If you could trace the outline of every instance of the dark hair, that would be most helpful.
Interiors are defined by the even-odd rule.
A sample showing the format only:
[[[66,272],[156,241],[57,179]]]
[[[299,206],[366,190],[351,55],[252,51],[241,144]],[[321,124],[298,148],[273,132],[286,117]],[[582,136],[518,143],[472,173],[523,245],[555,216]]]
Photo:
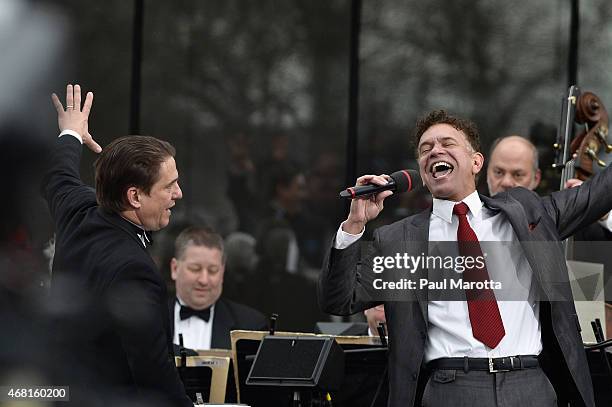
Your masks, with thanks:
[[[464,133],[468,141],[475,152],[480,152],[480,142],[479,133],[476,124],[468,119],[464,119],[450,115],[444,110],[434,110],[417,120],[416,127],[414,133],[414,146],[417,158],[418,156],[418,145],[423,133],[436,124],[447,124]]]
[[[185,229],[179,234],[175,241],[175,247],[174,258],[181,258],[189,245],[202,246],[213,249],[218,249],[222,253],[224,262],[225,260],[224,245],[223,239],[220,234],[219,234],[210,227],[193,227],[193,226]]]
[[[160,165],[169,158],[174,157],[176,152],[173,146],[167,142],[149,136],[125,136],[112,141],[102,152],[94,164],[95,174],[96,197],[99,205],[106,210],[117,213],[124,211],[129,205],[125,192],[131,187],[138,187],[148,195],[152,187],[158,180]]]

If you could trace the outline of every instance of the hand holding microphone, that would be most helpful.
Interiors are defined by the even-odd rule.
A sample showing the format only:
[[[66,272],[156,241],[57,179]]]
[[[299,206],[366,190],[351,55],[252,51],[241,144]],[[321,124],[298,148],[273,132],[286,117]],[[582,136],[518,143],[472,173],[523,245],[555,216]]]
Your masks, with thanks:
[[[350,187],[340,192],[339,196],[343,198],[354,199],[361,196],[373,195],[383,191],[389,190],[396,193],[409,192],[416,186],[422,185],[422,181],[418,172],[414,170],[402,170],[392,173],[386,183],[380,184],[373,183],[368,183],[364,185],[357,185],[354,187]],[[358,181],[365,177],[374,177],[372,176],[359,177]]]
[[[357,179],[356,186],[348,188],[340,193],[340,197],[352,199],[349,215],[346,221],[343,225],[343,230],[352,234],[360,234],[367,222],[377,217],[380,212],[383,208],[383,203],[384,199],[394,193],[406,192],[423,184],[417,171],[411,170],[400,170],[390,175],[365,175]]]

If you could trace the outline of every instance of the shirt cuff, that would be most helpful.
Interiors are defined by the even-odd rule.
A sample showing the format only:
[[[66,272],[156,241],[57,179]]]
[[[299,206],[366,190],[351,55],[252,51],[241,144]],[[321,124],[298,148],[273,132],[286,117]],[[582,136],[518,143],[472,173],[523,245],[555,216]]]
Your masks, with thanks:
[[[601,226],[611,232],[612,232],[612,210],[611,212],[609,212],[607,217],[604,221],[600,220],[598,221]]]
[[[61,137],[65,135],[70,135],[74,137],[79,140],[80,143],[83,144],[83,141],[81,136],[80,135],[80,134],[73,130],[66,129],[61,132],[58,137]]]
[[[337,232],[336,237],[334,244],[334,249],[344,249],[348,247],[355,242],[360,239],[365,231],[365,226],[359,234],[355,235],[346,232],[342,230],[342,226],[343,226],[345,222],[342,222]]]

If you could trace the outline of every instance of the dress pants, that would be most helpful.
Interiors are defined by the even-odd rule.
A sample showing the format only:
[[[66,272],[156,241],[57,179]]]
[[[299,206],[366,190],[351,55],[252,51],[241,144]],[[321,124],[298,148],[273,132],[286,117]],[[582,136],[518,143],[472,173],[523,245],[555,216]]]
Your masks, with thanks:
[[[444,407],[448,406],[461,407],[557,407],[557,398],[554,388],[540,367],[507,372],[491,373],[483,371],[470,371],[466,373],[462,370],[438,370],[432,371],[425,388],[422,400],[422,407]]]

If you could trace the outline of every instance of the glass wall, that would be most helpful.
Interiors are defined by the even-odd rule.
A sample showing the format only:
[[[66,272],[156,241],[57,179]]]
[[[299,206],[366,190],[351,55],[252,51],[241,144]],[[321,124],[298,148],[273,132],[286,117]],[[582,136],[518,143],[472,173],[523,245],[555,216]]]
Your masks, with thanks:
[[[610,23],[612,16],[612,11],[607,2],[600,0],[595,1],[582,2],[580,10],[580,24],[581,30],[579,38],[579,56],[578,83],[583,90],[591,91],[599,96],[610,112],[612,104],[612,78],[609,72],[612,65],[612,54],[610,50],[612,42],[612,27]]]
[[[280,313],[279,329],[311,330],[316,321],[326,317],[319,312],[316,304],[315,283],[323,254],[339,216],[335,195],[342,179],[344,136],[346,126],[349,1],[313,2],[302,1],[224,2],[184,1],[179,8],[169,2],[146,2],[144,31],[142,132],[171,140],[178,150],[178,160],[184,196],[172,226],[159,236],[155,253],[163,270],[167,270],[172,251],[172,242],[178,232],[187,224],[208,224],[227,238],[229,255],[223,294],[246,303],[268,313]]]
[[[242,0],[169,2],[144,0],[140,133],[168,140],[175,145],[184,197],[174,212],[171,226],[156,235],[152,253],[172,288],[168,270],[174,237],[188,224],[205,224],[215,228],[226,238],[228,258],[224,295],[264,311],[280,313],[279,329],[312,330],[315,321],[329,318],[317,311],[315,285],[323,256],[347,208],[336,196],[345,184],[347,129],[351,1],[263,0],[255,2]],[[472,119],[479,125],[485,153],[495,138],[513,133],[529,136],[538,146],[545,175],[540,192],[557,189],[559,176],[549,168],[562,96],[566,90],[570,12],[568,1],[546,0],[521,4],[492,0],[427,1],[363,0],[361,15],[357,174],[390,172],[416,166],[410,136],[416,118],[432,109],[443,108]],[[78,82],[96,95],[89,129],[102,146],[129,132],[134,1],[85,2],[74,0],[40,0],[29,2],[52,13],[58,32],[57,67],[38,88],[41,95],[63,91],[66,82]],[[612,101],[611,54],[607,51],[612,38],[609,8],[604,0],[581,3],[579,86],[597,93],[606,102]],[[377,224],[388,223],[428,206],[430,198],[422,192],[391,198]],[[51,234],[48,218],[30,229],[37,235],[39,250]],[[82,176],[87,183],[93,183],[93,154],[83,153]],[[55,134],[51,103],[37,109],[48,124],[48,133]],[[479,189],[488,192],[482,176]],[[31,66],[46,66],[39,61]]]
[[[530,137],[539,148],[545,161],[555,136],[555,127],[559,119],[561,97],[565,91],[566,75],[566,50],[569,22],[569,3],[552,0],[531,3],[520,7],[511,2],[495,1],[390,1],[365,1],[363,10],[360,119],[360,148],[359,173],[388,173],[403,167],[416,168],[414,149],[410,136],[417,118],[433,109],[444,109],[475,121],[479,127],[482,147],[486,158],[488,149],[495,138],[515,134]],[[397,214],[387,210],[387,217],[398,218],[427,205],[427,197],[405,196],[392,202]],[[480,191],[487,193],[484,172],[480,180]],[[548,178],[541,186],[547,189]]]

